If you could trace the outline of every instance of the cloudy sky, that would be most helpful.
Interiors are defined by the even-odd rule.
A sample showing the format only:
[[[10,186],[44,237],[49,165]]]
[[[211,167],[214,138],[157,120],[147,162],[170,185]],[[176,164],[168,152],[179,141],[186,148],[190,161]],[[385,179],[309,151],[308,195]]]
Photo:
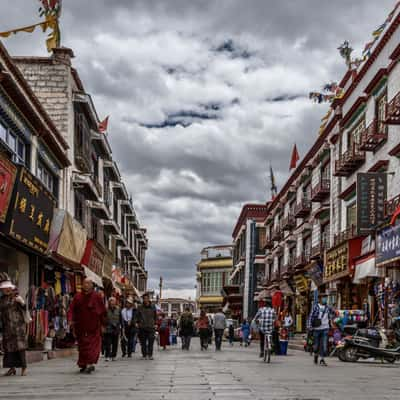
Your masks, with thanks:
[[[76,57],[73,63],[78,69],[87,91],[92,94],[100,116],[110,115],[109,138],[142,223],[148,230],[150,244],[147,259],[151,287],[155,287],[161,274],[169,295],[194,295],[195,267],[201,249],[205,246],[232,242],[231,234],[242,205],[248,202],[265,202],[269,196],[268,165],[272,164],[279,187],[287,180],[290,152],[295,141],[302,157],[316,137],[321,118],[328,106],[313,104],[308,99],[308,93],[333,80],[339,80],[344,72],[344,64],[336,49],[345,39],[349,40],[358,55],[376,27],[382,23],[394,5],[395,0],[158,0],[63,0],[62,45],[72,48]],[[0,1],[0,30],[7,30],[39,21],[37,0]],[[20,34],[3,41],[12,55],[46,55],[44,34],[38,31],[33,34]]]

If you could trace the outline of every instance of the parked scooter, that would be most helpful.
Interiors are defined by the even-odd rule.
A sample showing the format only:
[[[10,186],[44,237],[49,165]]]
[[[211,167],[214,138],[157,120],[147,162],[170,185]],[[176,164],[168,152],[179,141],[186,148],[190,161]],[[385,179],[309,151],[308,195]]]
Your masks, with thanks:
[[[395,330],[395,336],[398,348],[389,348],[389,341],[385,330],[380,328],[371,328],[369,329],[359,329],[354,336],[347,336],[339,343],[334,352],[341,361],[356,362],[360,359],[366,359],[373,358],[383,360],[390,363],[393,363],[400,358],[400,330]]]

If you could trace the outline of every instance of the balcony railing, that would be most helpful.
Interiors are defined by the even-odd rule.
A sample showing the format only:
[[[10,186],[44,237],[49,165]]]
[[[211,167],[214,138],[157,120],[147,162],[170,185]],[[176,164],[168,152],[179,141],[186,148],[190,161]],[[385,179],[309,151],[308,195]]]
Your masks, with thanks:
[[[272,235],[272,239],[275,241],[280,241],[282,238],[282,231],[281,227],[277,227],[273,229]]]
[[[300,255],[301,256],[296,257],[295,263],[295,267],[296,269],[300,269],[305,266],[310,262],[310,251],[307,251]]]
[[[393,125],[399,125],[400,123],[400,92],[388,103],[386,111],[386,121],[385,119],[386,124]]]
[[[397,195],[397,196],[389,200],[386,200],[385,203],[384,210],[384,214],[385,218],[390,218],[398,207],[400,206],[400,195]]]
[[[295,205],[294,210],[294,216],[297,218],[303,218],[307,216],[311,211],[311,201],[308,199],[304,197],[299,203]]]
[[[282,229],[285,230],[290,230],[296,227],[296,220],[294,216],[292,214],[288,214],[282,221]]]
[[[330,191],[330,180],[325,178],[322,178],[316,186],[312,188],[311,200],[314,202],[321,202],[325,197],[329,195]]]
[[[324,252],[327,247],[326,242],[321,242],[321,243],[311,248],[311,259],[316,259],[321,258]]]
[[[355,225],[352,225],[352,226],[339,233],[334,236],[334,246],[336,246],[342,243],[358,236],[357,229]]]
[[[387,140],[387,126],[380,121],[374,119],[370,125],[365,129],[361,136],[360,150],[367,151],[374,151],[382,144]]]
[[[279,269],[276,271],[272,271],[271,274],[270,281],[275,281],[279,280],[280,276]]]
[[[365,151],[361,150],[359,145],[354,142],[350,149],[340,155],[339,159],[335,161],[335,171],[334,176],[342,176],[347,177],[351,175],[356,170],[365,162]]]
[[[265,244],[265,249],[271,250],[274,246],[274,241],[271,236],[267,235],[266,237]]]

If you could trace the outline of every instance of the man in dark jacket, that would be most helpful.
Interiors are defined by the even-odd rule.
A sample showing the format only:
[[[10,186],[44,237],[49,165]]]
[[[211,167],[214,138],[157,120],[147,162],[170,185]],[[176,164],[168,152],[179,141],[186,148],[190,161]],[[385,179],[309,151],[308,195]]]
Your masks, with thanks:
[[[104,335],[105,355],[105,361],[109,361],[110,359],[113,361],[116,359],[118,346],[119,336],[121,329],[121,313],[116,300],[113,296],[109,300],[109,306],[107,312],[107,319],[105,331]]]
[[[189,350],[190,346],[191,337],[193,336],[194,330],[194,322],[192,313],[191,313],[189,308],[186,308],[180,319],[179,324],[180,335],[182,340],[182,350]]]
[[[139,340],[140,340],[143,359],[148,359],[153,360],[153,346],[155,338],[155,330],[157,318],[156,310],[155,306],[151,304],[150,298],[148,294],[143,294],[143,304],[138,307],[136,315],[136,322],[139,332]]]

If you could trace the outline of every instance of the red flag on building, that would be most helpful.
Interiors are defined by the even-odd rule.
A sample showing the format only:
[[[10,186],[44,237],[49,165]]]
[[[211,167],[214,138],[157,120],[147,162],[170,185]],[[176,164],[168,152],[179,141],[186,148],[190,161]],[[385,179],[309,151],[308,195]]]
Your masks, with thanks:
[[[104,120],[99,123],[98,128],[99,132],[104,133],[107,131],[109,116],[107,116]]]
[[[296,168],[297,164],[297,163],[299,160],[300,159],[296,144],[295,144],[293,149],[290,164],[289,171]]]

